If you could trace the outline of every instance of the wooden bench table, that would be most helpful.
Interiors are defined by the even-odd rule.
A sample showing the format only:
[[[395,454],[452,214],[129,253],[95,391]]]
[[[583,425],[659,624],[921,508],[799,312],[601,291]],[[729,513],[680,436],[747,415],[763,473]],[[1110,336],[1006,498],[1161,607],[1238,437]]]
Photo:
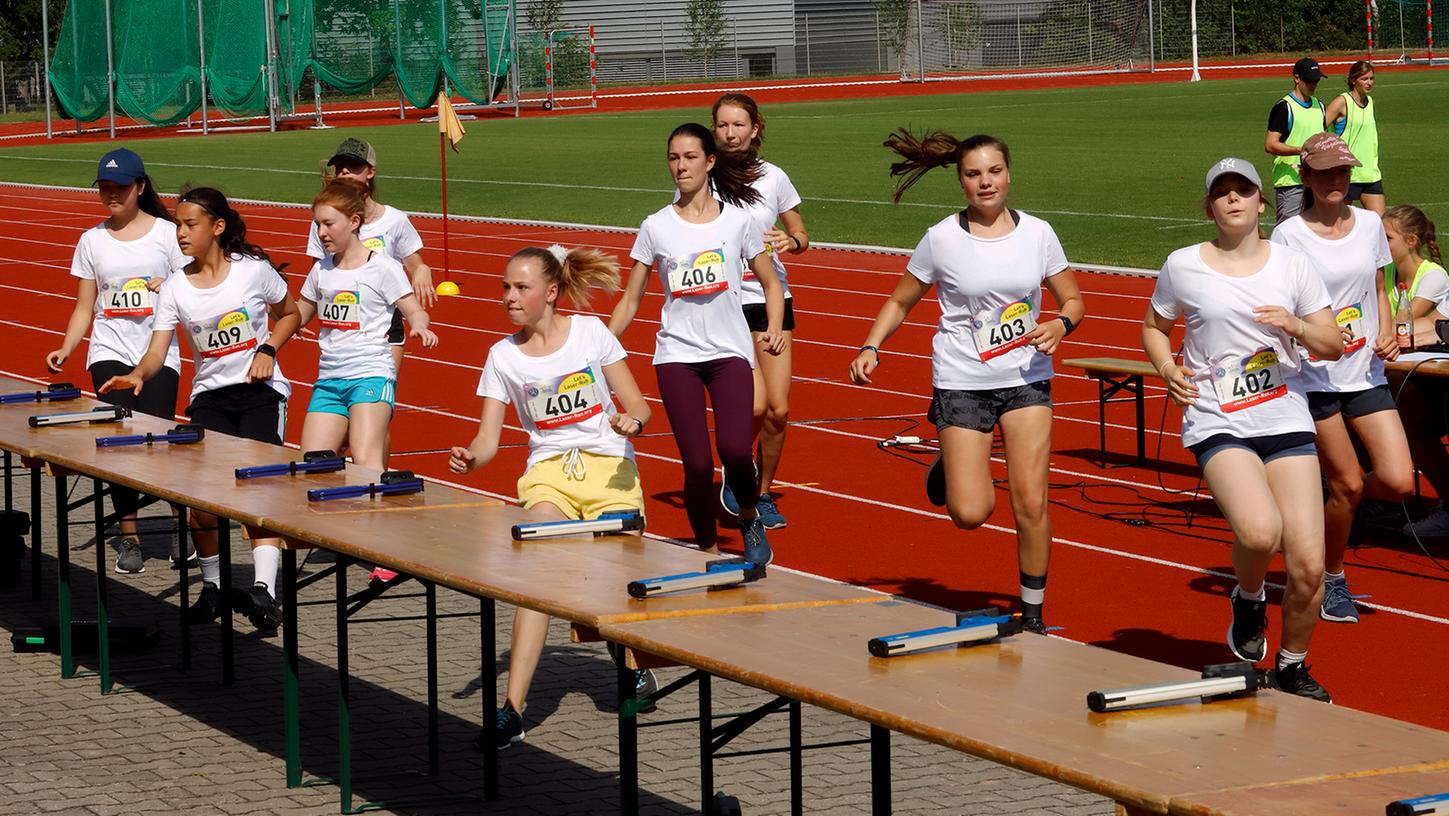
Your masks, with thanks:
[[[1130,360],[1117,358],[1095,357],[1064,359],[1062,365],[1081,369],[1097,380],[1099,387],[1099,432],[1100,466],[1104,468],[1115,467],[1107,462],[1108,453],[1106,439],[1106,406],[1112,402],[1126,402],[1130,399],[1114,398],[1119,393],[1125,391],[1131,395],[1130,401],[1135,402],[1136,416],[1136,441],[1137,447],[1136,464],[1141,467],[1146,465],[1145,426],[1144,377],[1160,377],[1159,373],[1146,360]]]

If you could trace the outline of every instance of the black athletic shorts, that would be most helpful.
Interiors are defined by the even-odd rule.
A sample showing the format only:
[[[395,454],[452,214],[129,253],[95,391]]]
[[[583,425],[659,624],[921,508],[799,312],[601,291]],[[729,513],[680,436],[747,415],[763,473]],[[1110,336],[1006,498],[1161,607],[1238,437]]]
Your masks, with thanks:
[[[1388,386],[1382,385],[1361,391],[1351,392],[1308,392],[1307,396],[1311,415],[1315,422],[1328,418],[1341,412],[1345,419],[1351,419],[1386,410],[1396,410],[1396,405]]]
[[[761,333],[768,330],[768,318],[765,304],[759,303],[757,304],[744,304],[742,309],[751,333]],[[784,301],[784,316],[782,324],[782,331],[795,331],[795,319],[793,309],[793,297],[786,297]]]
[[[195,394],[186,414],[195,422],[208,430],[275,445],[282,445],[281,430],[284,417],[284,397],[264,381],[232,385]]]
[[[1218,433],[1187,448],[1196,458],[1200,467],[1204,467],[1211,457],[1224,450],[1231,448],[1239,448],[1255,453],[1264,464],[1280,458],[1297,455],[1316,456],[1316,434],[1309,432],[1295,432],[1247,438],[1238,437],[1230,433]]]
[[[387,339],[390,344],[396,346],[401,346],[405,344],[406,336],[406,331],[403,317],[399,308],[394,307],[392,314],[392,321],[388,332]]]
[[[179,384],[179,372],[165,365],[147,382],[138,396],[133,390],[115,391],[96,397],[102,402],[126,407],[137,413],[152,415],[168,421],[174,420]],[[116,360],[103,360],[93,364],[88,368],[94,388],[98,391],[101,386],[112,377],[130,373],[135,367]],[[137,511],[140,506],[140,493],[114,484],[112,490],[113,503],[117,511],[128,515]]]
[[[934,389],[927,419],[934,424],[939,433],[948,427],[958,427],[985,433],[991,433],[1002,415],[1013,410],[1040,405],[1051,407],[1051,384],[1049,379],[1020,386],[982,390],[952,390]]]
[[[1381,196],[1385,195],[1382,179],[1371,183],[1350,183],[1348,193],[1346,197],[1347,201],[1361,200],[1362,195],[1367,194],[1377,195]]]

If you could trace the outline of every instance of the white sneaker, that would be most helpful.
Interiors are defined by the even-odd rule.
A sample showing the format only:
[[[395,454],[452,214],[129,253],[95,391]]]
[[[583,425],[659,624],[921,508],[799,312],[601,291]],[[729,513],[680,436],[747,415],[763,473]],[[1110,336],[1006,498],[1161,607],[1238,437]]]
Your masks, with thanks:
[[[1449,538],[1449,512],[1440,507],[1418,521],[1407,524],[1402,528],[1405,534],[1422,538]]]

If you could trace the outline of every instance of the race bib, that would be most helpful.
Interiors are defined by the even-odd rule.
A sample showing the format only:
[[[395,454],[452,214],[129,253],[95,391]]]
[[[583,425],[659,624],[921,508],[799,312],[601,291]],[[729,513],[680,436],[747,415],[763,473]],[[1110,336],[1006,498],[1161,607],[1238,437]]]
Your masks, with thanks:
[[[210,358],[221,357],[256,347],[257,339],[248,314],[244,306],[211,319],[189,323],[189,329],[194,346],[200,356]]]
[[[1363,325],[1363,312],[1361,303],[1355,303],[1337,311],[1335,316],[1338,327],[1342,330],[1347,330],[1351,335],[1351,339],[1345,341],[1344,354],[1348,354],[1365,347],[1367,339],[1364,334]]]
[[[345,290],[335,291],[323,290],[317,305],[321,324],[326,328],[349,331],[360,329],[361,310],[360,291],[354,290]]]
[[[377,251],[384,250],[386,246],[386,242],[384,237],[380,235],[363,239],[362,245],[370,250]]]
[[[1243,358],[1229,357],[1221,360],[1211,368],[1211,379],[1221,409],[1226,413],[1231,413],[1281,397],[1288,392],[1278,355],[1270,349],[1265,347]]]
[[[578,423],[600,414],[604,410],[592,369],[586,368],[563,376],[553,382],[525,383],[524,390],[528,415],[538,429],[545,430]]]
[[[1030,333],[1037,327],[1029,300],[1024,299],[1006,305],[999,310],[992,310],[976,318],[972,334],[981,360],[988,361],[1009,352],[1026,344]]]
[[[103,317],[140,317],[153,315],[156,295],[147,287],[151,277],[113,277],[104,279],[101,283],[99,292]]]
[[[662,259],[670,293],[675,297],[696,297],[727,289],[729,285],[722,249],[711,249],[699,253]]]

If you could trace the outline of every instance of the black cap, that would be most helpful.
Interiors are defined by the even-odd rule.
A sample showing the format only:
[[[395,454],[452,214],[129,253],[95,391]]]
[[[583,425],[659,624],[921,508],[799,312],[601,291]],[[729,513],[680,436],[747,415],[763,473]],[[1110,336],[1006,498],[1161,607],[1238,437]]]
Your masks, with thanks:
[[[1324,75],[1318,62],[1312,58],[1305,57],[1298,60],[1295,64],[1293,70],[1293,75],[1308,82],[1317,82],[1321,80]]]

